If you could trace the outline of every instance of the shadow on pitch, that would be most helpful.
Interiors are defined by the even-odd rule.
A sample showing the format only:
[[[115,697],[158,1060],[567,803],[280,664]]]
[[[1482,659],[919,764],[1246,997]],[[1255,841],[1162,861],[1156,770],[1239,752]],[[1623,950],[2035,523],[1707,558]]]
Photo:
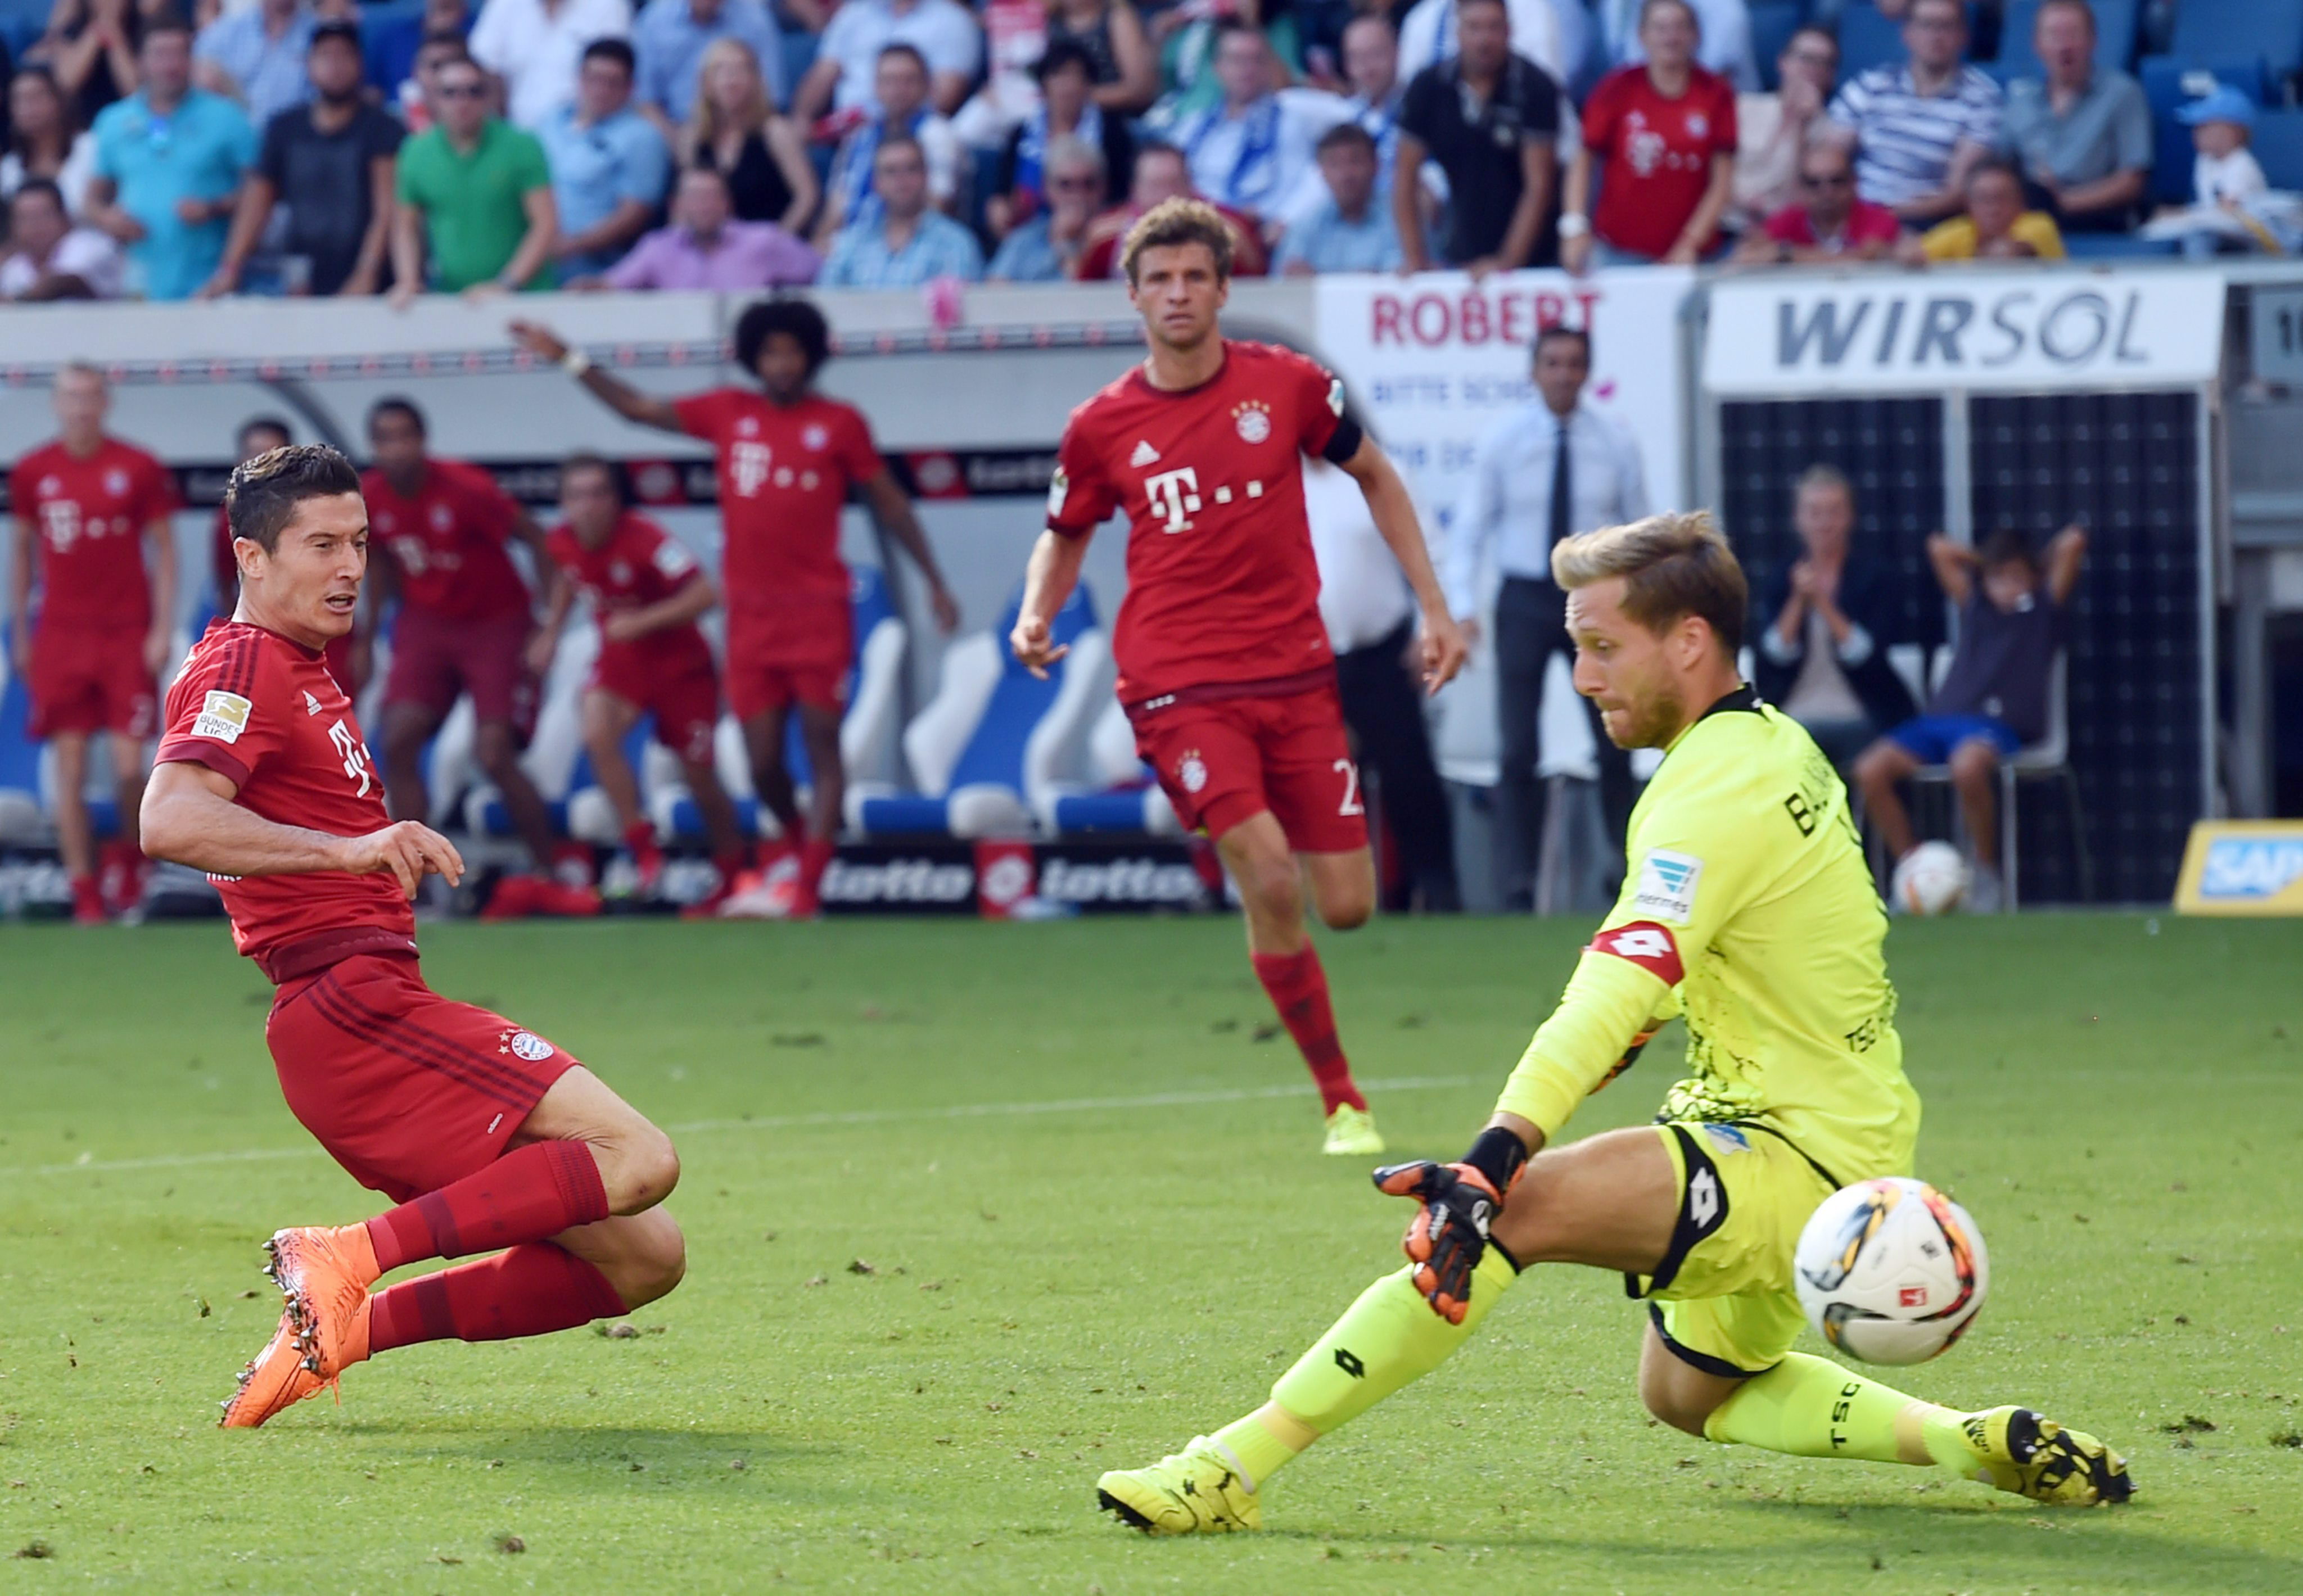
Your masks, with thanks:
[[[800,1468],[814,1469],[837,1454],[839,1448],[768,1429],[747,1430],[519,1423],[515,1428],[473,1418],[444,1414],[436,1417],[355,1422],[342,1426],[342,1434],[408,1463],[453,1464],[477,1469],[550,1470],[576,1480],[589,1477],[628,1485],[676,1478],[688,1484],[704,1475],[779,1486]]]

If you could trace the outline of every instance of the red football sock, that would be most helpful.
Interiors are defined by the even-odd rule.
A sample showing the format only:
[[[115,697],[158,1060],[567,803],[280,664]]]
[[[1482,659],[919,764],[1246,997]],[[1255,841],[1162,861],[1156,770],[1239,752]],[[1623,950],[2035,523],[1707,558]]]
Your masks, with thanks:
[[[801,863],[800,883],[803,891],[813,900],[822,879],[835,854],[836,845],[829,839],[814,839],[803,843],[800,849]]]
[[[543,1141],[517,1149],[475,1173],[366,1221],[381,1273],[425,1257],[451,1258],[538,1241],[570,1228],[609,1217],[609,1208],[596,1160],[588,1145],[578,1142]]]
[[[657,847],[654,827],[647,821],[637,821],[626,829],[623,837],[625,846],[636,857],[643,857],[656,850]]]
[[[369,1337],[370,1355],[412,1343],[448,1338],[485,1341],[540,1335],[625,1313],[627,1305],[596,1267],[549,1242],[520,1246],[498,1255],[395,1285],[376,1295],[372,1302]]]
[[[1367,1102],[1354,1085],[1337,1033],[1327,982],[1314,947],[1308,942],[1296,954],[1251,954],[1252,961],[1258,977],[1299,1049],[1321,1094],[1324,1111],[1330,1113],[1340,1104],[1364,1110]]]

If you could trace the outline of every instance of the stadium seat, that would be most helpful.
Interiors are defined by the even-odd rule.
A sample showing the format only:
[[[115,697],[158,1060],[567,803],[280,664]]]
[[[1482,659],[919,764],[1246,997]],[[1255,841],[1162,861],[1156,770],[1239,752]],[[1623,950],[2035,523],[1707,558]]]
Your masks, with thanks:
[[[2003,863],[2003,911],[2012,912],[2019,908],[2020,861],[2017,802],[2020,784],[2028,781],[2055,781],[2062,785],[2067,806],[2069,832],[2076,857],[2081,903],[2093,901],[2093,873],[2077,775],[2070,764],[2067,688],[2068,655],[2059,651],[2053,664],[2047,698],[2048,726],[2043,738],[2000,763],[1999,857]],[[1911,779],[1915,785],[1948,786],[1952,779],[1948,765],[1922,766]],[[1947,669],[1950,650],[1945,649],[1940,663]]]
[[[2043,78],[2045,72],[2034,48],[2035,22],[2041,0],[2007,0],[2004,13],[1994,75],[2004,82],[2014,77]],[[2139,8],[2138,0],[2093,0],[2098,38],[2095,62],[2101,69],[2125,69],[2134,57]]]
[[[2167,55],[2179,62],[2201,63],[2254,55],[2262,57],[2274,79],[2284,79],[2303,65],[2303,0],[2182,0],[2176,9]]]
[[[1058,794],[1042,820],[1057,834],[1070,835],[1106,832],[1181,836],[1182,824],[1150,768],[1137,755],[1134,729],[1117,698],[1107,701],[1088,738],[1088,767],[1097,790]]]
[[[1807,6],[1801,0],[1751,0],[1749,9],[1751,46],[1764,90],[1774,94],[1780,87],[1776,64],[1786,44],[1803,21]]]
[[[11,672],[8,627],[0,623],[0,846],[31,847],[46,840],[49,828],[40,801],[39,749],[30,740],[28,729],[30,707],[26,685]]]
[[[2067,232],[2063,237],[2069,256],[2075,260],[2163,258],[2179,254],[2181,247],[2177,241],[2147,239],[2130,233],[2100,233]]]
[[[1084,745],[1092,715],[1088,688],[1109,681],[1109,646],[1097,622],[1090,593],[1083,585],[1058,613],[1051,634],[1072,650],[1041,680],[1015,660],[1004,645],[1020,607],[1020,593],[1009,601],[996,629],[958,639],[946,650],[938,693],[903,734],[903,747],[921,790],[915,796],[852,795],[849,824],[871,835],[945,834],[967,838],[1030,833],[1035,818],[1029,793],[1051,790],[1067,745]]]
[[[2189,61],[2175,55],[2150,56],[2139,63],[2138,73],[2154,119],[2154,156],[2151,195],[2158,202],[2181,204],[2191,199],[2194,152],[2190,130],[2175,120],[2174,113],[2188,102],[2204,97],[2221,83],[2240,89],[2260,105],[2269,100],[2268,69],[2261,54],[2243,54],[2201,61]]]
[[[2251,147],[2273,189],[2303,192],[2303,109],[2277,109],[2260,113],[2254,130]]]

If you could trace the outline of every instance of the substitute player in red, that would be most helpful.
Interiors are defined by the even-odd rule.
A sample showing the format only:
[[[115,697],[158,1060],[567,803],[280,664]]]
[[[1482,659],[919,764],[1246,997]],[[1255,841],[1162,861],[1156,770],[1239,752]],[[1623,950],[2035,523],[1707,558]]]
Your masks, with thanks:
[[[28,682],[30,736],[52,745],[55,824],[77,922],[95,925],[134,907],[140,893],[143,859],[137,847],[136,817],[144,783],[146,742],[155,732],[158,675],[168,663],[176,582],[176,553],[170,518],[178,502],[173,478],[155,457],[105,434],[110,396],[105,377],[92,367],[69,363],[55,377],[52,398],[61,435],[22,457],[13,473],[13,537],[9,629],[13,669]],[[85,792],[90,736],[111,732],[122,835],[105,852],[101,879]],[[41,593],[38,626],[30,618],[36,578]]]
[[[1120,698],[1179,818],[1211,837],[1244,900],[1252,963],[1321,1090],[1329,1154],[1377,1153],[1384,1145],[1337,1036],[1326,978],[1304,928],[1303,880],[1324,924],[1342,930],[1362,925],[1374,907],[1375,878],[1355,768],[1349,754],[1329,638],[1317,607],[1319,578],[1306,518],[1301,459],[1322,457],[1351,475],[1420,601],[1425,685],[1434,692],[1461,669],[1466,649],[1433,573],[1409,493],[1385,454],[1345,412],[1342,384],[1312,361],[1282,348],[1224,339],[1218,322],[1229,289],[1233,234],[1215,209],[1197,200],[1168,199],[1148,212],[1129,233],[1122,254],[1131,297],[1145,325],[1149,358],[1073,412],[1061,442],[1044,532],[1033,552],[1012,646],[1018,660],[1040,671],[1067,651],[1051,644],[1050,623],[1075,587],[1091,534],[1118,507],[1129,513],[1128,586],[1114,633]]]
[[[614,807],[644,894],[654,894],[664,862],[623,744],[644,714],[654,717],[654,738],[679,759],[725,885],[743,867],[743,843],[734,807],[717,777],[713,749],[720,705],[719,680],[712,652],[696,622],[718,603],[718,589],[685,546],[654,522],[626,507],[617,468],[597,454],[578,453],[561,467],[561,494],[566,522],[546,535],[546,548],[564,575],[530,655],[540,670],[549,661],[578,587],[593,605],[602,643],[580,708],[584,738],[598,782]]]
[[[558,840],[551,812],[519,762],[538,710],[539,681],[530,668],[529,644],[536,630],[533,595],[507,551],[515,538],[529,546],[540,580],[557,585],[540,528],[484,470],[427,455],[426,418],[411,401],[396,396],[376,401],[367,424],[375,465],[360,478],[378,548],[376,606],[396,594],[400,604],[383,704],[384,776],[394,817],[422,822],[429,818],[429,794],[421,764],[423,752],[463,694],[470,694],[476,714],[473,760],[498,790],[535,868],[501,880],[485,912],[492,919],[540,913],[582,916],[598,912],[599,899],[590,889],[561,884],[550,874]]]
[[[375,1354],[425,1339],[489,1340],[544,1333],[626,1312],[671,1290],[685,1268],[682,1235],[659,1204],[678,1179],[671,1141],[564,1051],[502,1016],[438,997],[421,978],[410,900],[427,873],[456,882],[464,867],[453,845],[418,822],[392,822],[353,707],[323,662],[325,645],[351,628],[367,566],[368,512],[351,464],[330,448],[300,445],[272,452],[236,469],[226,494],[242,581],[235,616],[211,626],[170,691],[157,767],[144,802],[143,839],[151,854],[209,872],[221,891],[238,946],[278,987],[265,1032],[289,1107],[348,1173],[399,1205],[361,1224],[281,1229],[266,1246],[287,1305],[279,1328],[224,1406],[226,1427],[256,1427]],[[494,1255],[370,1293],[381,1275],[414,1261]]]
[[[852,490],[859,491],[877,520],[921,568],[937,623],[949,633],[959,614],[907,498],[882,459],[861,412],[814,392],[814,380],[830,355],[829,329],[820,311],[803,300],[780,299],[754,303],[739,317],[734,338],[737,362],[761,383],[760,393],[731,386],[673,401],[645,394],[603,371],[544,326],[515,321],[510,331],[524,350],[561,364],[618,414],[635,423],[704,439],[714,444],[725,540],[721,577],[728,609],[727,697],[743,729],[756,793],[782,829],[787,850],[763,878],[741,881],[723,911],[808,917],[817,913],[817,889],[842,823],[845,784],[839,731],[854,645],[849,574],[839,555],[840,513]],[[814,778],[809,815],[801,817],[785,759],[787,716],[796,709]],[[780,867],[796,848],[797,874]]]

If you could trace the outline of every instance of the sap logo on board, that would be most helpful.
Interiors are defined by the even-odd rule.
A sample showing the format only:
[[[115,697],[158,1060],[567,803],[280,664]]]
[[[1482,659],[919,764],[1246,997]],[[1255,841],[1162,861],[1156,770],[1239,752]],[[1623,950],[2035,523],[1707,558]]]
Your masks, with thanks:
[[[2200,877],[2199,894],[2206,899],[2252,899],[2273,898],[2303,876],[2303,840],[2294,841],[2223,837],[2211,843]]]

